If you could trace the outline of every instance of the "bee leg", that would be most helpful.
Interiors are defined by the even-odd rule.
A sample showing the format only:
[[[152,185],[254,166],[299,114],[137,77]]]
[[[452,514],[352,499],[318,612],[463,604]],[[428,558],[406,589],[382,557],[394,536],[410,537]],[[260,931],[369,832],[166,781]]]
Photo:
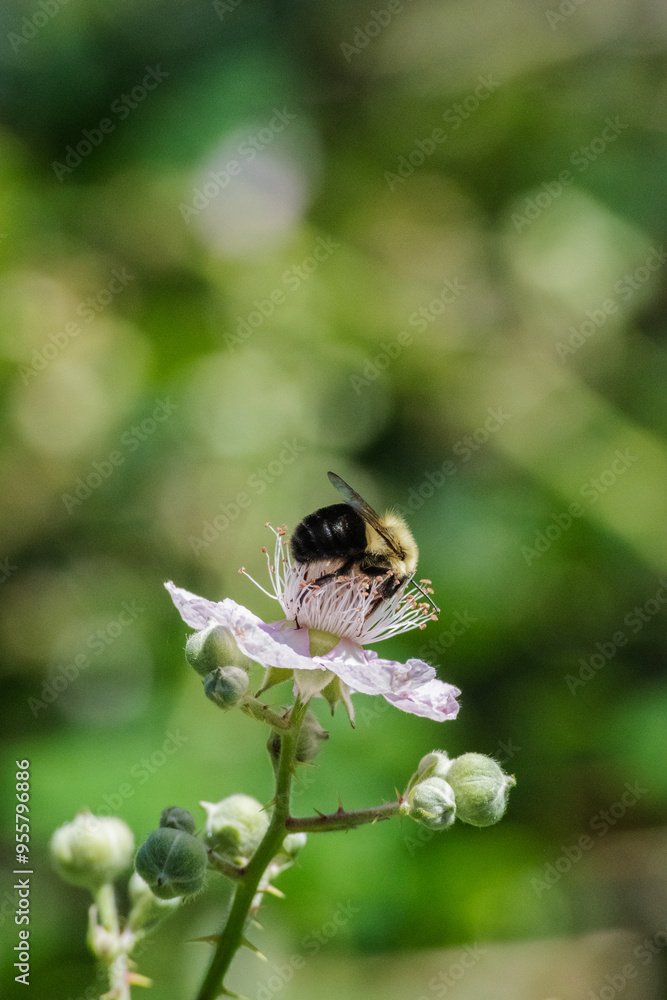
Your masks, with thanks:
[[[374,613],[381,604],[392,597],[401,586],[402,582],[395,574],[390,572],[383,581],[377,588],[378,595],[372,603],[367,617]]]
[[[404,581],[392,573],[386,580],[381,587],[382,596],[387,599],[393,596],[401,587]]]
[[[357,560],[353,557],[335,571],[325,574],[306,585],[305,585],[298,603],[302,603],[309,589],[319,587],[338,577],[347,574],[354,565]]]
[[[347,574],[354,565],[356,561],[356,558],[351,558],[338,569],[335,571],[324,575],[315,580],[314,584],[318,586],[333,579]]]

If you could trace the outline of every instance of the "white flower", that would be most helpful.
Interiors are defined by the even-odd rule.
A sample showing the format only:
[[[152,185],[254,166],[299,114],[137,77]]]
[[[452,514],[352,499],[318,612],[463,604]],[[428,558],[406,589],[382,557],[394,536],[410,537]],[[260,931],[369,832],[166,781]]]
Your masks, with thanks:
[[[105,883],[114,881],[123,870],[130,867],[134,850],[134,836],[127,824],[115,816],[95,816],[83,809],[73,821],[65,823],[54,832],[50,844],[51,855],[56,868],[62,878],[74,885],[82,887],[99,887]]]
[[[383,696],[389,703],[406,712],[442,721],[456,717],[458,688],[437,679],[434,668],[419,659],[410,658],[405,664],[381,658],[361,645],[424,626],[426,617],[431,615],[427,605],[418,603],[417,594],[424,592],[405,584],[389,599],[378,599],[377,589],[385,577],[369,577],[357,572],[321,580],[327,571],[326,564],[292,564],[285,541],[283,528],[276,532],[275,563],[268,565],[275,599],[281,604],[285,619],[266,624],[246,608],[229,599],[215,603],[169,583],[165,584],[184,621],[195,629],[204,629],[212,620],[230,629],[242,654],[266,667],[294,672],[295,687],[306,699],[319,693],[338,677],[337,692],[353,718],[350,691]]]

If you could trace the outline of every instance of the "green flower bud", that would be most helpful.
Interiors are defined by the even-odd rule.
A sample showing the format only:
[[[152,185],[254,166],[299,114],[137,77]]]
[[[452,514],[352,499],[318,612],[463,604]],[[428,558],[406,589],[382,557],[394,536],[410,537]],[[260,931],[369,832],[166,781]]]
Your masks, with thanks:
[[[194,817],[189,811],[178,807],[167,807],[162,812],[159,824],[161,828],[166,827],[178,829],[190,834],[195,834],[196,824]]]
[[[501,819],[506,809],[509,789],[516,783],[514,777],[506,775],[495,761],[483,755],[475,753],[468,753],[457,758],[452,762],[447,779],[454,791],[458,818],[469,824],[481,827],[492,825]]]
[[[307,834],[300,832],[299,833],[289,834],[283,840],[280,851],[276,855],[270,864],[267,870],[271,879],[275,878],[279,874],[293,865],[297,855],[305,845],[307,840]]]
[[[305,715],[298,736],[295,754],[295,763],[306,763],[312,761],[319,751],[321,742],[329,738],[329,732],[325,731],[314,714],[309,709]],[[275,768],[277,767],[280,755],[281,737],[277,731],[273,731],[267,742],[267,747]]]
[[[300,851],[305,845],[307,841],[307,835],[303,832],[299,832],[295,833],[289,834],[284,838],[282,845],[282,852],[294,859]]]
[[[433,751],[422,758],[418,765],[417,772],[418,780],[423,780],[430,777],[437,777],[446,780],[452,762],[445,751]]]
[[[66,823],[55,831],[51,840],[50,849],[55,868],[64,880],[72,884],[95,891],[103,885],[112,881],[124,870],[130,867],[134,848],[134,838],[131,830],[123,821],[115,817],[97,817],[84,810],[71,822]]]
[[[453,791],[447,782],[438,777],[429,777],[415,785],[409,793],[402,810],[422,825],[433,830],[444,830],[453,824],[456,814],[456,804]]]
[[[258,847],[269,825],[269,816],[257,800],[244,794],[235,794],[215,804],[204,801],[200,803],[207,813],[205,828],[207,846],[229,860],[237,864],[245,864]]]
[[[228,666],[219,668],[207,674],[204,680],[204,688],[206,696],[223,710],[228,710],[234,707],[243,699],[249,688],[249,678],[245,670],[235,666]]]
[[[200,840],[182,830],[169,827],[162,827],[151,833],[145,843],[140,847],[135,860],[135,868],[138,873],[148,884],[155,895],[164,900],[195,894],[203,888],[208,864],[208,856],[206,848]]]
[[[239,650],[232,631],[228,628],[213,622],[203,629],[191,635],[186,642],[185,656],[189,664],[203,677],[220,667],[233,666],[249,669],[254,663]]]
[[[131,908],[128,920],[128,925],[135,930],[162,919],[179,906],[181,902],[181,897],[175,897],[168,899],[160,899],[155,895],[146,881],[135,871],[131,876],[128,887],[131,904]]]

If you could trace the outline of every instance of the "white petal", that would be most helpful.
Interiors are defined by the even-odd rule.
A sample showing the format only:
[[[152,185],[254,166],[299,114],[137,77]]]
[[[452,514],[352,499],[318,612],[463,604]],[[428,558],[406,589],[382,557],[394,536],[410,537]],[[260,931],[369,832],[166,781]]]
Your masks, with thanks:
[[[165,585],[182,617],[192,627],[200,629],[206,626],[211,619],[232,630],[239,648],[245,655],[266,667],[271,666],[289,670],[326,670],[331,666],[309,656],[308,631],[285,627],[284,621],[266,625],[249,610],[229,599],[218,602],[212,602],[175,586],[171,582]]]
[[[434,668],[419,659],[409,659],[405,664],[381,658],[373,651],[363,649],[350,639],[344,638],[324,657],[309,656],[309,634],[306,628],[297,629],[289,622],[264,623],[246,608],[229,599],[218,602],[211,602],[170,583],[165,584],[183,619],[195,629],[204,628],[211,619],[232,630],[240,650],[250,658],[264,666],[296,671],[321,671],[311,686],[297,678],[297,684],[320,690],[328,681],[328,672],[332,671],[353,691],[372,695],[381,694],[392,704],[404,711],[440,721],[454,718],[459,710],[455,697],[461,693],[458,689],[437,679]]]
[[[309,630],[290,627],[287,622],[264,623],[247,609],[228,598],[218,603],[212,602],[170,584],[166,585],[177,608],[186,622],[196,628],[203,628],[212,619],[231,629],[242,652],[264,666],[273,666],[283,669],[333,671],[353,690],[373,695],[410,690],[435,677],[435,670],[421,660],[411,659],[406,664],[378,657],[374,651],[364,650],[349,639],[343,639],[324,657],[309,657]]]
[[[243,611],[246,617],[261,625],[261,619],[229,599],[218,602],[213,602],[174,585],[171,581],[164,584],[172,598],[174,604],[185,622],[197,630],[205,628],[211,618],[228,627],[234,627],[229,619],[233,613],[233,609]]]
[[[405,664],[395,661],[381,658],[373,651],[363,649],[348,639],[343,639],[330,653],[321,658],[352,690],[374,695],[411,690],[421,685],[435,677],[435,669],[422,661],[415,659],[408,660]]]
[[[460,708],[455,698],[462,692],[454,686],[436,679],[432,679],[415,690],[383,695],[389,703],[406,712],[439,721],[444,721],[455,718]]]

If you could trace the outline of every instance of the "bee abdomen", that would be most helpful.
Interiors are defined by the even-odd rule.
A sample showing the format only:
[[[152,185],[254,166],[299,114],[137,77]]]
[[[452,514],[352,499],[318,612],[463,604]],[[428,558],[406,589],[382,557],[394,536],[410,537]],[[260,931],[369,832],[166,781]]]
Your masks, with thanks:
[[[350,558],[361,554],[366,549],[366,526],[362,517],[346,503],[321,508],[304,518],[296,527],[291,537],[291,552],[297,562],[306,563],[321,559],[342,558]]]

